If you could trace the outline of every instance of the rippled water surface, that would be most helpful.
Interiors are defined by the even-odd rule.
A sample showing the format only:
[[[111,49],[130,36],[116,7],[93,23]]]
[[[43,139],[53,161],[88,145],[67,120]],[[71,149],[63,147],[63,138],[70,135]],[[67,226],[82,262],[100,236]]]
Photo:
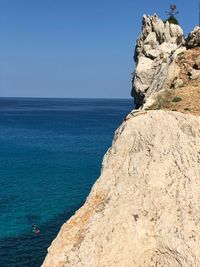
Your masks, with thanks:
[[[0,267],[35,267],[40,266],[45,256],[47,248],[59,230],[64,221],[70,217],[77,208],[81,206],[89,192],[92,185],[98,177],[100,172],[102,157],[111,144],[114,132],[128,112],[133,108],[132,100],[62,99],[44,99],[0,98],[0,226]],[[33,223],[40,227],[41,232],[38,236],[31,232]]]

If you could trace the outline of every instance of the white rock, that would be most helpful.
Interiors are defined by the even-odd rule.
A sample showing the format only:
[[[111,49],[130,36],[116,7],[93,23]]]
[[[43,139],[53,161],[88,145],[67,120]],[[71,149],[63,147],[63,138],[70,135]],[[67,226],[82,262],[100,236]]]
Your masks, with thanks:
[[[149,44],[152,46],[150,47],[154,47],[157,46],[157,42],[156,33],[154,32],[150,32],[147,36],[145,40],[144,39],[144,44]]]
[[[176,44],[172,44],[164,42],[159,46],[159,50],[160,50],[165,53],[170,54],[177,49],[177,45]]]
[[[150,96],[153,91],[152,88],[155,88],[156,91],[163,89],[164,82],[167,77],[162,75],[167,75],[167,70],[174,59],[173,55],[180,46],[184,43],[183,32],[179,25],[174,25],[167,23],[169,22],[164,23],[157,15],[149,16],[144,15],[142,25],[142,32],[137,41],[135,52],[136,69],[133,79],[132,95],[135,101],[136,107],[139,107],[145,103]],[[144,58],[142,61],[139,59],[145,57],[154,61],[155,62],[151,63],[152,67],[150,71],[147,67],[142,70],[143,65],[140,66],[141,62],[144,63]]]
[[[183,86],[184,83],[182,79],[178,78],[173,81],[173,85],[175,89],[180,87]]]
[[[175,267],[200,267],[200,261],[200,124],[200,117],[173,112],[155,111],[147,112],[133,112],[116,132],[112,147],[108,151],[103,161],[103,168],[101,176],[95,184],[84,206],[68,221],[62,227],[58,235],[49,249],[43,267],[148,267],[152,266]]]
[[[145,55],[147,51],[151,50],[151,45],[147,44],[143,46],[143,51]]]
[[[178,64],[177,64],[175,60],[169,65],[166,76],[164,81],[162,90],[169,89],[174,85],[175,84],[173,84],[175,80],[177,80],[180,74],[181,69],[180,68]]]
[[[198,27],[195,27],[193,31],[191,33],[190,32],[186,41],[186,44],[188,48],[193,48],[199,46],[200,46],[200,27],[196,26]]]
[[[137,74],[135,77],[135,87],[140,89],[143,93],[147,89],[149,85],[152,81],[154,73],[153,70],[153,60],[152,60],[149,58],[142,56],[139,59],[138,66],[137,64],[136,70]]]
[[[185,52],[186,51],[186,47],[181,47],[177,49],[173,54],[172,58],[173,60],[177,58],[178,55]]]
[[[170,24],[169,30],[170,32],[170,36],[173,37],[177,38],[179,36],[183,36],[183,31],[180,26],[174,24]]]
[[[159,57],[161,53],[161,51],[153,49],[149,49],[151,50],[147,50],[145,54],[147,57],[151,59],[155,59]]]
[[[192,69],[189,73],[191,81],[192,80],[197,80],[200,76],[200,70],[198,70]]]

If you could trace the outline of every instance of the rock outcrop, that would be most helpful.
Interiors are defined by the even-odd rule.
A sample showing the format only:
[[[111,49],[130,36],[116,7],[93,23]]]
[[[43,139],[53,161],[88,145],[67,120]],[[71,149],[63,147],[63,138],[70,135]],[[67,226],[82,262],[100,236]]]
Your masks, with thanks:
[[[200,117],[167,111],[141,111],[128,114],[127,118],[116,132],[112,146],[104,157],[101,177],[96,182],[84,206],[76,212],[74,216],[62,226],[61,230],[49,249],[48,254],[42,266],[47,267],[149,267],[157,266],[172,267],[200,267],[200,138]]]
[[[178,56],[191,49],[195,49],[200,47],[200,27],[195,27],[185,40],[180,26],[164,22],[155,15],[153,16],[149,16],[143,15],[142,32],[136,43],[135,55],[134,58],[136,63],[136,67],[133,78],[132,85],[132,95],[134,99],[136,107],[144,109],[149,108],[154,102],[158,92],[162,90],[168,90],[184,86],[184,82],[181,78],[181,69],[185,68],[187,71],[188,78],[192,80],[197,80],[200,76],[200,61],[198,57],[193,66],[183,63],[187,65],[180,65],[178,61]],[[198,50],[194,50],[194,55],[193,62],[196,56],[200,56],[200,54],[197,55]]]
[[[200,46],[200,27],[196,26],[198,27],[195,27],[194,29],[189,35],[186,41],[186,44],[188,48],[193,48],[199,46]]]
[[[134,59],[135,57],[136,67],[133,79],[133,85],[132,94],[137,108],[143,105],[151,94],[162,89],[166,78],[169,72],[169,79],[172,80],[177,74],[178,70],[174,64],[173,66],[173,62],[177,54],[182,52],[184,50],[183,45],[185,43],[182,29],[177,25],[166,23],[159,19],[157,15],[152,16],[148,16],[144,15],[142,25],[142,32],[136,43],[135,54]],[[172,64],[171,71],[169,69]],[[183,47],[180,49],[178,48]]]

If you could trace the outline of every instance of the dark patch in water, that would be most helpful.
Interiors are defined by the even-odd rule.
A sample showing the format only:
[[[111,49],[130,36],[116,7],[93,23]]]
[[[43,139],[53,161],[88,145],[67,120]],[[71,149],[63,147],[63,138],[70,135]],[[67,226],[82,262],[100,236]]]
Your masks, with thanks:
[[[74,213],[83,203],[79,203],[81,204],[77,206],[71,207],[66,211],[47,223],[43,225],[39,226],[41,231],[40,235],[36,235],[32,232],[31,223],[30,226],[30,233],[28,234],[21,235],[17,237],[4,238],[0,239],[0,267],[40,267],[45,257],[47,252],[47,248],[49,247],[51,243],[58,233],[59,230],[63,223],[73,215]]]

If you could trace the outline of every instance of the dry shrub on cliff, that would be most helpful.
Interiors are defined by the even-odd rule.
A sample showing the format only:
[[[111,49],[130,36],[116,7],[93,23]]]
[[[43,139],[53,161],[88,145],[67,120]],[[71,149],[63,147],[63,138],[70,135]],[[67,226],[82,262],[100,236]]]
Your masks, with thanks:
[[[155,103],[147,109],[151,110],[161,109],[165,110],[178,111],[184,113],[188,113],[196,115],[200,115],[200,90],[199,81],[191,81],[191,84],[186,84],[188,85],[172,90],[168,90],[160,92],[155,98]]]
[[[157,94],[157,96],[156,96],[154,104],[147,109],[153,110],[160,109],[161,109],[165,107],[168,107],[170,103],[172,100],[172,91],[170,90],[167,90],[163,91]]]

